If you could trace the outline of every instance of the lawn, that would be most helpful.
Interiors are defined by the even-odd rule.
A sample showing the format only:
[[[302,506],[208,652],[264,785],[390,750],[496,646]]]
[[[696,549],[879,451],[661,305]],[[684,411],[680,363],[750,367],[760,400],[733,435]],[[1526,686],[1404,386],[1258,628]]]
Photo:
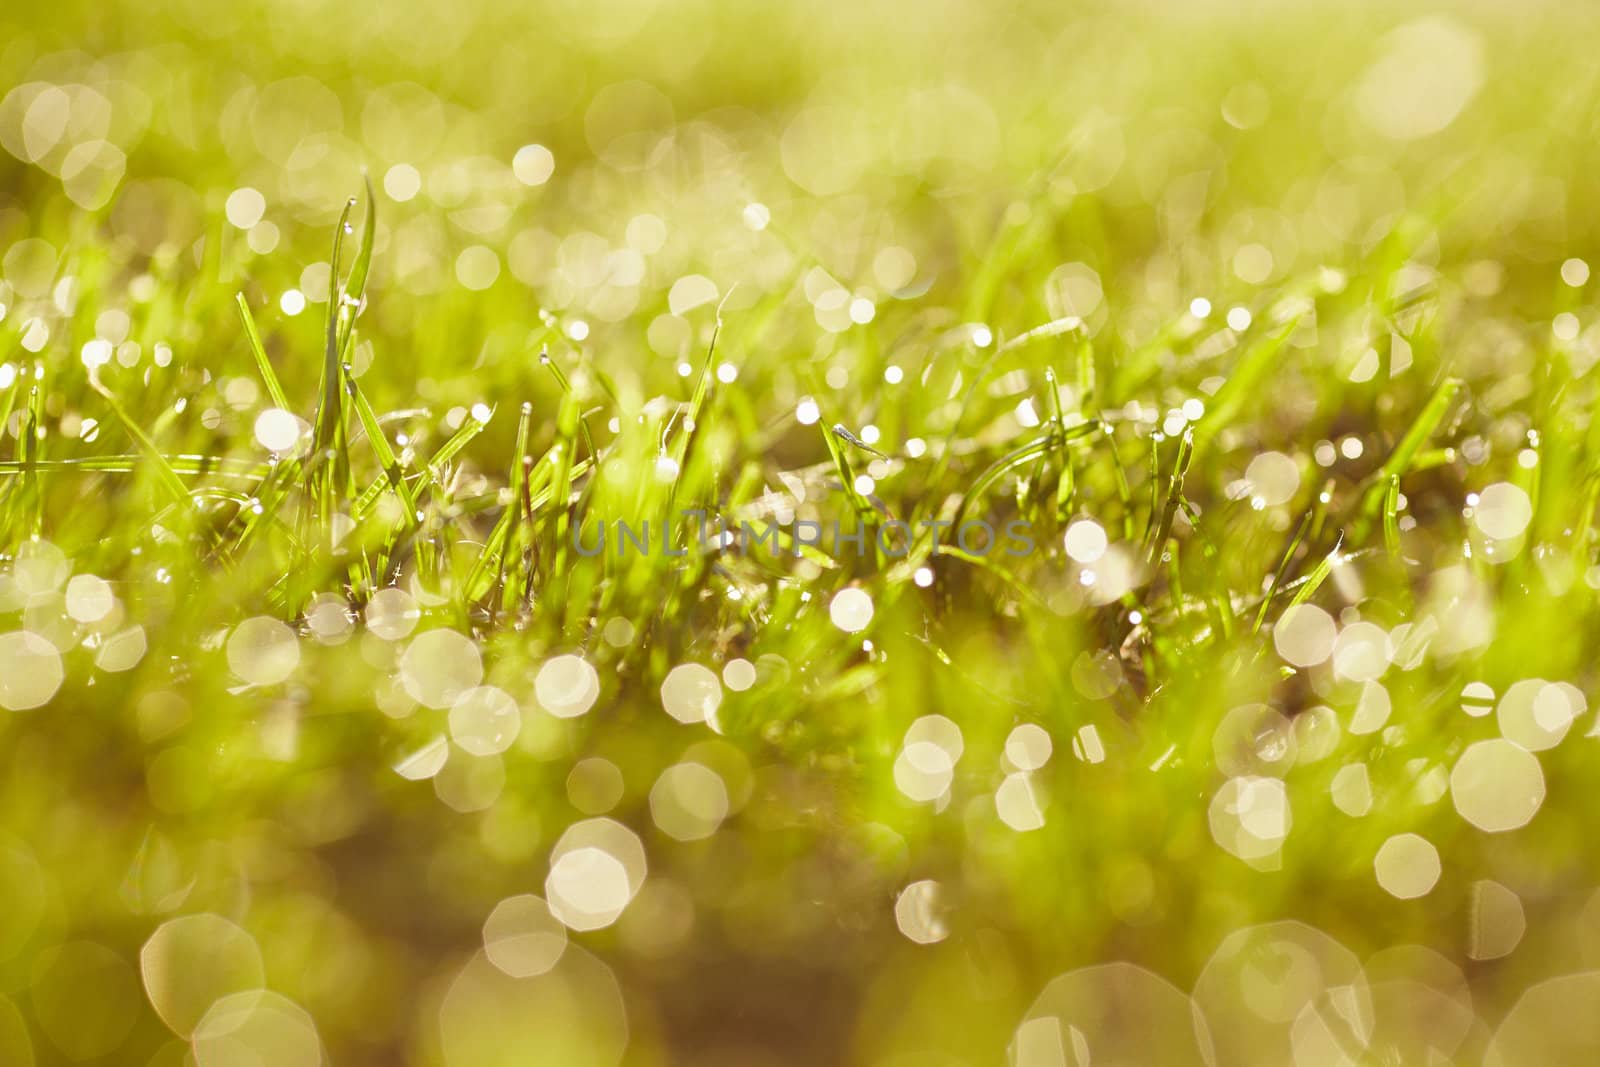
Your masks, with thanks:
[[[318,0],[67,0],[0,11],[0,1064],[425,1067],[959,1067],[1547,1065],[1600,1060],[1600,813],[1593,643],[1599,635],[1600,270],[1600,13],[1580,4],[1057,3],[401,0],[360,10]]]

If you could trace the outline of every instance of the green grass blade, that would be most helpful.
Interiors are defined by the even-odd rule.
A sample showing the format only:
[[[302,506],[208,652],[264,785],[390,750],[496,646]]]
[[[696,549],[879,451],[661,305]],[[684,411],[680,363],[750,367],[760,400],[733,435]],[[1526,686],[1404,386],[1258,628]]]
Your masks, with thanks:
[[[333,446],[341,410],[340,324],[343,313],[343,287],[340,277],[340,263],[344,238],[350,231],[349,215],[356,202],[353,198],[347,201],[335,230],[330,261],[330,288],[325,333],[325,346],[321,384],[319,390],[320,400],[314,424],[314,449],[322,454]]]
[[[1317,564],[1298,586],[1288,606],[1293,607],[1307,602],[1331,573],[1340,560],[1340,550],[1343,541],[1342,535],[1333,547]]]
[[[406,527],[413,528],[419,520],[417,504],[394,452],[378,421],[369,401],[359,387],[349,365],[345,363],[341,368],[349,396],[366,436],[378,459],[381,468],[390,486],[399,498],[406,515]]]
[[[1399,474],[1390,476],[1384,499],[1383,520],[1386,549],[1390,557],[1396,559],[1400,559],[1400,544],[1398,522]]]
[[[285,410],[291,410],[284,390],[269,360],[256,324],[244,293],[240,292],[235,295],[237,308],[257,367],[275,407]]]
[[[111,391],[100,382],[97,373],[91,373],[89,380],[90,387],[103,398],[123,427],[139,446],[142,453],[154,468],[158,482],[169,497],[187,511],[191,502],[188,490],[165,456],[146,433],[128,414]]]
[[[1435,432],[1449,410],[1463,383],[1457,378],[1447,378],[1440,382],[1399,443],[1378,472],[1374,474],[1363,504],[1363,513],[1370,516],[1376,514],[1392,482],[1408,472],[1422,447]]]
[[[1206,405],[1206,411],[1194,427],[1195,440],[1194,451],[1197,457],[1205,453],[1220,431],[1235,420],[1266,378],[1280,352],[1299,325],[1300,318],[1296,316],[1280,327],[1277,332],[1259,340],[1245,352],[1224,384]]]

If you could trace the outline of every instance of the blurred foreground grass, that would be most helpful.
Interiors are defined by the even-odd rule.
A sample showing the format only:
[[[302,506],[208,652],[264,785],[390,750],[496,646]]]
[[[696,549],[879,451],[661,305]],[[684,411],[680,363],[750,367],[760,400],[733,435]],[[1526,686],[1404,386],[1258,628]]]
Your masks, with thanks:
[[[537,5],[64,3],[0,14],[0,1063],[777,1065],[1586,1063],[1600,1053],[1600,910],[1592,694],[1600,453],[1594,309],[1597,15],[1581,5],[1225,5],[542,3]],[[718,544],[583,556],[603,525],[671,522],[685,508],[740,522],[837,525],[869,547]],[[1016,555],[932,539],[932,521],[1027,522],[1036,550]]]

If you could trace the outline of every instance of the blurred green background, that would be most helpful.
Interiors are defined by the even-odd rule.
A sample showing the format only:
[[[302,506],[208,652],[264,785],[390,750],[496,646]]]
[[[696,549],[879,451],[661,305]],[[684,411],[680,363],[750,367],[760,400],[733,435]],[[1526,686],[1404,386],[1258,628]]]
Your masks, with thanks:
[[[1600,863],[1591,847],[1599,12],[1575,3],[49,3],[0,13],[0,1063],[871,1065],[1583,1063],[1600,1049]],[[1031,522],[1041,549],[1023,560],[935,552],[919,541],[908,560],[696,552],[688,560],[587,559],[563,551],[571,529],[698,506],[739,518],[858,523],[975,514]],[[345,483],[319,497],[306,458],[325,368],[326,316],[353,321],[348,380],[333,388],[349,449]],[[371,275],[337,312],[354,250],[371,235]],[[413,490],[414,522],[387,477],[374,426]],[[350,238],[336,273],[328,245],[352,196]],[[255,359],[234,295],[242,293],[273,379]]]

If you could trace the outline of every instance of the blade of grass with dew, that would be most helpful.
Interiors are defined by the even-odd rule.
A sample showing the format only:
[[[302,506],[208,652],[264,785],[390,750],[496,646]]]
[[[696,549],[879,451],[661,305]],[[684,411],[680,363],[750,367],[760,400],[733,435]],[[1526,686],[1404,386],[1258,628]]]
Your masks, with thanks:
[[[294,487],[301,483],[301,466],[298,460],[289,460],[270,467],[253,489],[252,497],[256,502],[239,528],[233,531],[231,542],[218,551],[225,558],[237,559],[243,556],[262,533],[280,521],[279,510],[289,499]],[[291,521],[284,524],[294,537],[297,550],[302,552],[306,549]]]
[[[540,352],[539,361],[553,376],[562,392],[568,394],[574,392],[567,376],[550,356],[547,348]],[[588,455],[592,457],[597,454],[587,421],[580,412],[579,419],[579,426],[586,450]]]
[[[1039,326],[998,346],[983,362],[964,391],[961,404],[947,434],[948,443],[959,440],[968,413],[981,388],[1002,358],[1026,341],[1038,338],[1056,336],[1062,333],[1083,334],[1082,322],[1074,315]],[[955,452],[947,443],[934,465],[929,481],[936,483],[943,481]],[[913,513],[913,519],[921,513]]]
[[[980,499],[1003,477],[1039,456],[1097,432],[1102,426],[1097,422],[1086,422],[1058,433],[1050,432],[1020,446],[991,463],[973,482],[959,503],[952,523],[958,526],[975,500]]]
[[[438,491],[446,466],[488,425],[469,412],[462,424],[435,452],[418,471],[409,475],[404,475],[404,479],[415,479],[417,484],[409,490],[413,502],[421,493]],[[353,505],[351,511],[352,517],[358,519],[368,514],[386,487],[393,485],[389,475],[384,473],[368,483]],[[409,448],[395,458],[394,469],[405,472]],[[374,436],[363,421],[363,434],[369,437]],[[382,418],[377,416],[375,425],[381,425]]]
[[[564,584],[567,576],[568,544],[573,515],[571,493],[578,426],[579,401],[571,392],[563,394],[558,409],[555,440],[548,454],[552,470],[551,487],[552,514],[550,519],[552,556],[555,565],[547,580]]]
[[[1009,339],[996,348],[996,355],[1006,354],[1041,340],[1051,339],[1065,335],[1082,335],[1084,330],[1083,320],[1075,315],[1068,315],[1029,329]]]
[[[694,452],[693,447],[701,432],[705,408],[715,382],[714,363],[717,346],[723,327],[722,310],[732,290],[718,304],[711,336],[696,387],[684,416],[685,428],[681,434],[672,457],[679,475],[669,486],[666,513],[672,515],[677,507],[677,493]]]
[[[357,320],[365,305],[365,292],[372,260],[376,231],[376,198],[370,175],[363,173],[365,206],[361,239],[348,277],[339,290],[341,305],[338,310],[338,317],[341,321],[341,335],[338,339],[337,349],[341,362],[345,357]],[[332,277],[337,280],[336,267]]]
[[[341,321],[344,313],[345,295],[341,266],[344,237],[352,231],[349,218],[356,201],[351,197],[345,204],[335,229],[329,264],[329,294],[325,328],[324,352],[318,390],[318,402],[314,417],[312,455],[304,466],[305,492],[301,510],[302,542],[316,545],[324,552],[332,551],[333,523],[339,494],[348,492],[350,472],[345,431],[344,390],[341,384]]]
[[[319,402],[314,421],[313,446],[317,454],[325,453],[333,446],[342,402],[340,359],[341,319],[344,309],[344,285],[340,275],[342,249],[345,236],[351,232],[350,215],[357,201],[351,197],[346,203],[336,226],[330,259],[330,291],[325,327],[325,343],[319,390]]]
[[[423,469],[423,488],[430,492],[441,491],[446,469],[471,441],[484,431],[493,415],[492,408],[489,415],[484,420],[469,411],[461,426],[430,456]]]
[[[1182,499],[1184,484],[1194,452],[1194,435],[1192,430],[1186,430],[1180,440],[1178,452],[1171,471],[1166,480],[1164,504],[1160,511],[1159,525],[1155,525],[1156,515],[1152,513],[1153,535],[1147,543],[1147,556],[1152,564],[1158,559],[1169,536]]]
[[[521,516],[528,489],[529,472],[523,460],[527,450],[533,407],[531,403],[523,402],[510,467],[507,473],[508,491],[506,505],[496,522],[464,584],[464,593],[469,602],[478,600],[504,585],[506,548]],[[489,569],[493,565],[494,579],[489,579]]]
[[[853,466],[841,445],[841,441],[854,440],[854,436],[837,423],[830,427],[824,418],[818,424],[831,460],[841,483],[843,493],[854,511],[858,528],[853,532],[871,540],[874,564],[881,567],[884,561],[883,547],[876,534],[879,516],[871,501],[862,494],[857,486]]]
[[[172,455],[165,458],[177,474],[195,476],[212,474],[254,482],[265,476],[269,465],[211,455]],[[145,457],[141,452],[97,456],[33,460],[31,466],[40,472],[136,473]],[[0,461],[0,475],[21,473],[25,468],[21,460]]]

